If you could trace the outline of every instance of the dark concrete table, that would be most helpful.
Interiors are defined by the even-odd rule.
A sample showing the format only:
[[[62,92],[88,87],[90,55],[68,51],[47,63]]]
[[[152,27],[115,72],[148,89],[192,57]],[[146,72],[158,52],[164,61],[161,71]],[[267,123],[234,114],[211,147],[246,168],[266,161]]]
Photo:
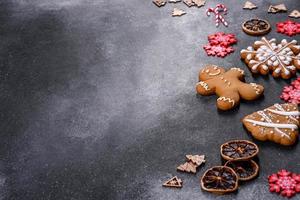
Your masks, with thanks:
[[[285,148],[275,144],[255,141],[259,146],[261,151],[259,155],[261,170],[258,178],[241,186],[237,193],[224,196],[218,196],[201,191],[199,184],[199,178],[208,167],[221,164],[219,146],[224,142],[231,139],[253,139],[245,131],[240,121],[242,116],[280,101],[279,96],[282,89],[289,81],[275,80],[271,77],[253,77],[245,65],[240,60],[239,51],[259,38],[249,36],[243,33],[240,26],[243,21],[252,17],[260,17],[269,20],[273,29],[268,38],[289,38],[275,31],[275,22],[287,19],[287,13],[273,15],[267,13],[269,4],[283,1],[266,1],[252,0],[260,8],[250,11],[242,11],[244,0],[219,1],[228,5],[229,12],[226,18],[229,22],[229,28],[214,26],[214,19],[205,16],[205,8],[215,6],[218,1],[207,0],[207,6],[200,8],[189,8],[180,3],[177,7],[185,9],[186,15],[175,19],[169,15],[175,6],[170,4],[158,9],[150,0],[25,0],[1,0],[0,5],[0,92],[1,141],[0,150],[0,199],[19,200],[70,199],[74,200],[105,199],[185,199],[189,200],[196,199],[278,199],[278,195],[268,193],[267,175],[283,168],[300,173],[299,144],[293,147]],[[247,81],[254,81],[266,86],[265,97],[254,102],[244,102],[235,110],[228,112],[218,112],[215,107],[216,97],[198,97],[195,93],[198,71],[207,63],[221,65],[227,68],[234,66],[245,69]],[[207,43],[207,35],[219,31],[236,33],[239,43],[235,46],[236,52],[224,59],[205,56],[202,46]],[[176,173],[176,166],[184,161],[184,155],[198,153],[207,155],[207,162],[196,175]],[[176,190],[161,187],[162,182],[175,174],[184,180],[184,188]],[[299,0],[284,0],[290,11],[300,7]],[[299,36],[292,38],[300,40]]]

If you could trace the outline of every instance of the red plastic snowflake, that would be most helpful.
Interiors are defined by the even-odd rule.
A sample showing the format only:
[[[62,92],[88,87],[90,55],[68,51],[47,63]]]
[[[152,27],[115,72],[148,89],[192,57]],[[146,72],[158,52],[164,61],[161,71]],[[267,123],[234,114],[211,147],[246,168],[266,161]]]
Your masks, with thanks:
[[[234,50],[233,48],[229,46],[230,47],[225,47],[221,45],[213,45],[209,44],[204,46],[203,47],[205,51],[206,51],[208,56],[213,56],[224,57],[229,54],[235,51]]]
[[[280,98],[287,102],[298,104],[300,104],[300,77],[293,81],[290,86],[285,86],[283,89],[282,96],[281,94]]]
[[[234,34],[226,34],[223,32],[219,32],[208,36],[209,43],[212,45],[221,45],[227,47],[231,45],[236,43],[237,41],[237,39],[236,39]]]
[[[268,179],[269,183],[269,188],[270,192],[274,192],[279,193],[283,196],[289,197],[289,198],[300,192],[300,175],[295,174],[285,170],[282,170],[275,174],[270,175]]]
[[[300,33],[300,23],[295,22],[288,20],[284,22],[277,23],[277,32],[280,33],[285,34],[289,36],[292,36]]]

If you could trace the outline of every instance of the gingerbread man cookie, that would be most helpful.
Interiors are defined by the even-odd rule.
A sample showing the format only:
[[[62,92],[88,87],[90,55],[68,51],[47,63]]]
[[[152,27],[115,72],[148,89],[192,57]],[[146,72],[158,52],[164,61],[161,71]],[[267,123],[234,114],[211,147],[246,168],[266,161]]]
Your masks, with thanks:
[[[298,136],[298,128],[300,123],[299,119],[300,113],[296,104],[275,104],[272,106],[263,110],[255,112],[247,116],[242,120],[245,127],[248,131],[250,131],[254,138],[263,141],[269,140],[278,143],[282,145],[290,145],[294,144]]]
[[[261,96],[264,91],[264,87],[255,83],[251,83],[249,84],[244,82],[244,71],[239,68],[232,68],[226,72],[224,68],[213,65],[209,65],[202,69],[199,74],[199,78],[200,82],[197,83],[196,89],[199,94],[206,96],[214,94],[218,95],[219,97],[217,100],[217,107],[222,110],[228,110],[234,107],[239,104],[241,98],[245,100],[254,100]]]

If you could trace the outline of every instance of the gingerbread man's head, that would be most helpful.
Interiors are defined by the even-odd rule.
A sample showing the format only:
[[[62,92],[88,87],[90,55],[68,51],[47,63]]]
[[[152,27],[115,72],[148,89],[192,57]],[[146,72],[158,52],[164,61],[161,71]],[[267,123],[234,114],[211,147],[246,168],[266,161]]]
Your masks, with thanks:
[[[217,66],[215,65],[208,65],[202,69],[199,75],[199,80],[202,80],[203,81],[211,79],[217,76],[221,75],[225,73],[225,69]]]

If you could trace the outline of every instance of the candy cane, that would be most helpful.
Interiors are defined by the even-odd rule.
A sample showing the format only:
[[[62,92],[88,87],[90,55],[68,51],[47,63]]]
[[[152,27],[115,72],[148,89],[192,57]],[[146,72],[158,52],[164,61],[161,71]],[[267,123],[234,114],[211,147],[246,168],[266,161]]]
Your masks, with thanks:
[[[227,13],[227,9],[225,5],[223,4],[217,4],[215,8],[208,8],[206,11],[207,16],[210,16],[212,12],[213,13],[215,14],[215,19],[216,27],[218,27],[220,22],[224,24],[227,28],[228,24],[225,20],[224,17],[219,13],[223,12],[225,16]]]

